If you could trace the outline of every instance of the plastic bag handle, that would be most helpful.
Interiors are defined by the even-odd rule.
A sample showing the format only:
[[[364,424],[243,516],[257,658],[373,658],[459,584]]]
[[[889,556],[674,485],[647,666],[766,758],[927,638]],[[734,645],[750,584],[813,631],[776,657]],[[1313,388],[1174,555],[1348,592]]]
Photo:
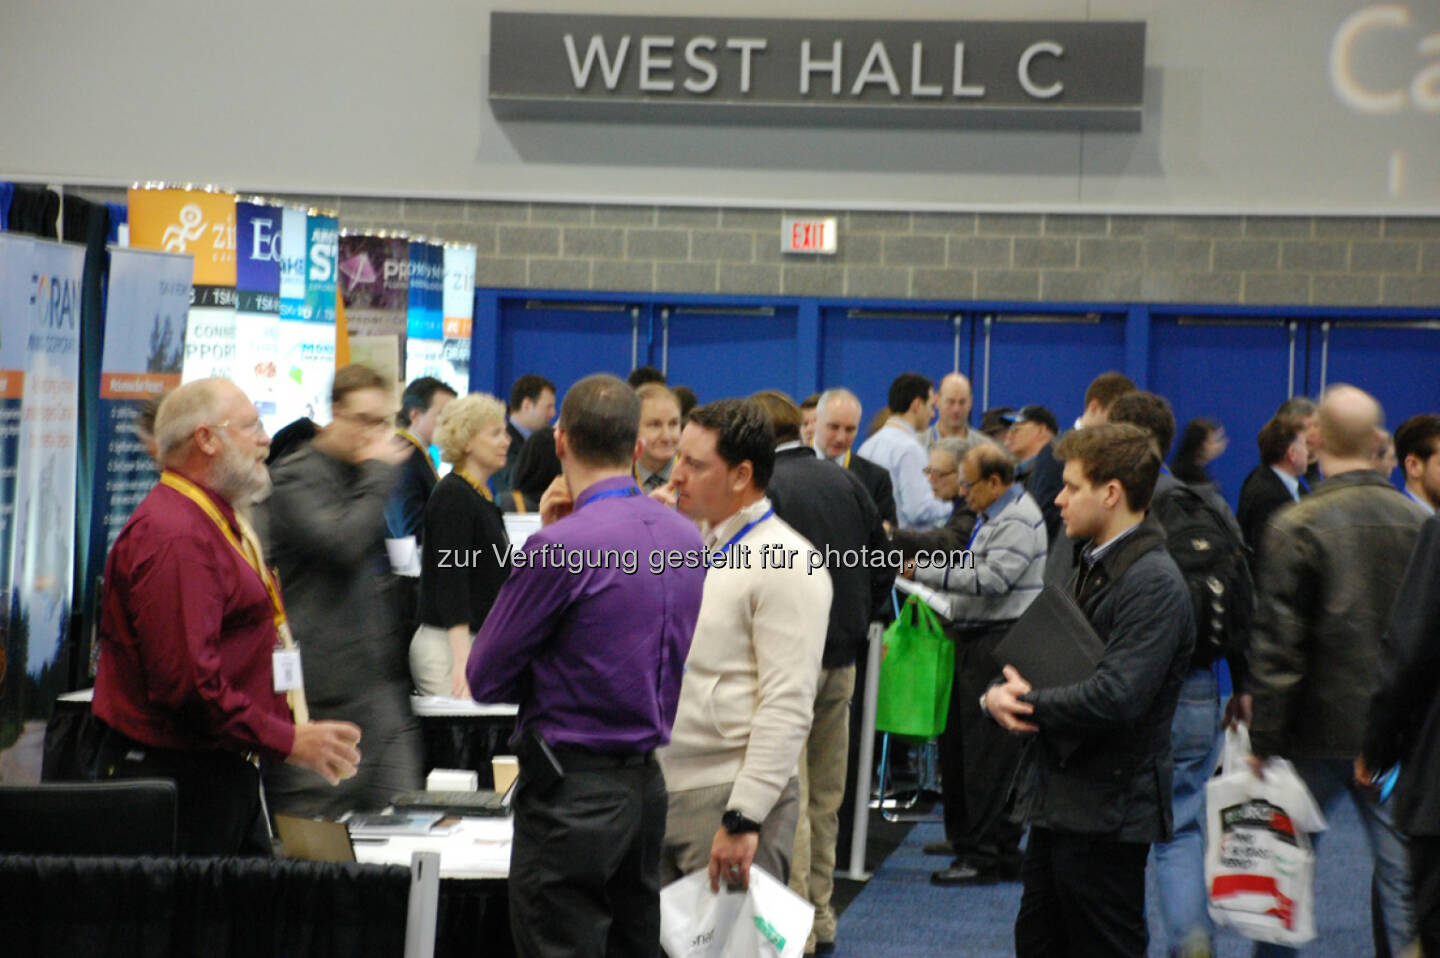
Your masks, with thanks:
[[[1221,770],[1224,775],[1246,770],[1248,766],[1248,760],[1252,753],[1248,727],[1245,723],[1238,723],[1231,727],[1226,728],[1221,760]]]

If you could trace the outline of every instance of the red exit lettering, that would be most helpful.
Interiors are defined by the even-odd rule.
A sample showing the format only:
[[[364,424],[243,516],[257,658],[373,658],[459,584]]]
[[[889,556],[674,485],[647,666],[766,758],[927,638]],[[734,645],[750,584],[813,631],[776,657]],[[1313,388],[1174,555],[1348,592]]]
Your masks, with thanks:
[[[792,248],[799,250],[806,250],[823,249],[825,245],[824,234],[825,223],[797,223],[792,226]]]

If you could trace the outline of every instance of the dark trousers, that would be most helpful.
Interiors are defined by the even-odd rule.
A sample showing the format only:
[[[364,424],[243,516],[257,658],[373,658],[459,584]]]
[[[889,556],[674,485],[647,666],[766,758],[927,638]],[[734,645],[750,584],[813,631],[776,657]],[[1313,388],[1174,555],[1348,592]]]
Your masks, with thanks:
[[[659,956],[659,865],[667,811],[667,795],[661,771],[653,759],[626,767],[580,770],[562,754],[565,776],[557,783],[543,789],[527,779],[522,761],[521,777],[513,803],[514,833],[508,891],[512,936],[520,958]]]
[[[1020,754],[1021,742],[979,711],[978,698],[1001,672],[993,659],[993,650],[1009,629],[1005,626],[962,631],[955,635],[956,645],[955,674],[945,732],[938,738],[945,831],[957,858],[983,870],[999,867],[1012,868],[1019,865],[1021,827],[1009,820],[1010,794]]]
[[[1409,854],[1413,895],[1415,929],[1425,955],[1440,955],[1440,836],[1428,835],[1411,835],[1409,839]]]
[[[1148,942],[1145,908],[1145,869],[1149,843],[1127,843],[1094,836],[1077,835],[1031,827],[1022,868],[1023,893],[1015,928],[1016,958],[1145,958]]]
[[[273,854],[263,816],[258,768],[237,753],[216,751],[190,752],[159,748],[134,741],[112,729],[106,729],[98,755],[95,779],[157,778],[175,781],[177,792],[177,853],[189,855],[269,855]]]

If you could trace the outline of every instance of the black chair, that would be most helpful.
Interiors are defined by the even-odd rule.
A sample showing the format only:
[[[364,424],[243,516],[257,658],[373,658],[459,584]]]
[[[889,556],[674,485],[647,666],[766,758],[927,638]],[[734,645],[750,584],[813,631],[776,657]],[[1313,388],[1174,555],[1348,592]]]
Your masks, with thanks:
[[[174,855],[176,848],[176,788],[173,780],[133,779],[90,783],[60,783],[23,786],[0,786],[0,854],[109,856]]]

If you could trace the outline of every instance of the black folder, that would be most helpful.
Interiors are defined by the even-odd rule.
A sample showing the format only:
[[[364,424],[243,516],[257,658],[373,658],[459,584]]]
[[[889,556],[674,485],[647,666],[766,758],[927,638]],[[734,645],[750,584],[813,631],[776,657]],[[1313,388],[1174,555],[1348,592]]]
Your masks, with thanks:
[[[1091,626],[1083,612],[1066,591],[1048,584],[1016,622],[995,649],[993,655],[998,665],[1011,665],[1036,689],[1054,688],[1083,681],[1091,675],[1103,652],[1104,642]]]

